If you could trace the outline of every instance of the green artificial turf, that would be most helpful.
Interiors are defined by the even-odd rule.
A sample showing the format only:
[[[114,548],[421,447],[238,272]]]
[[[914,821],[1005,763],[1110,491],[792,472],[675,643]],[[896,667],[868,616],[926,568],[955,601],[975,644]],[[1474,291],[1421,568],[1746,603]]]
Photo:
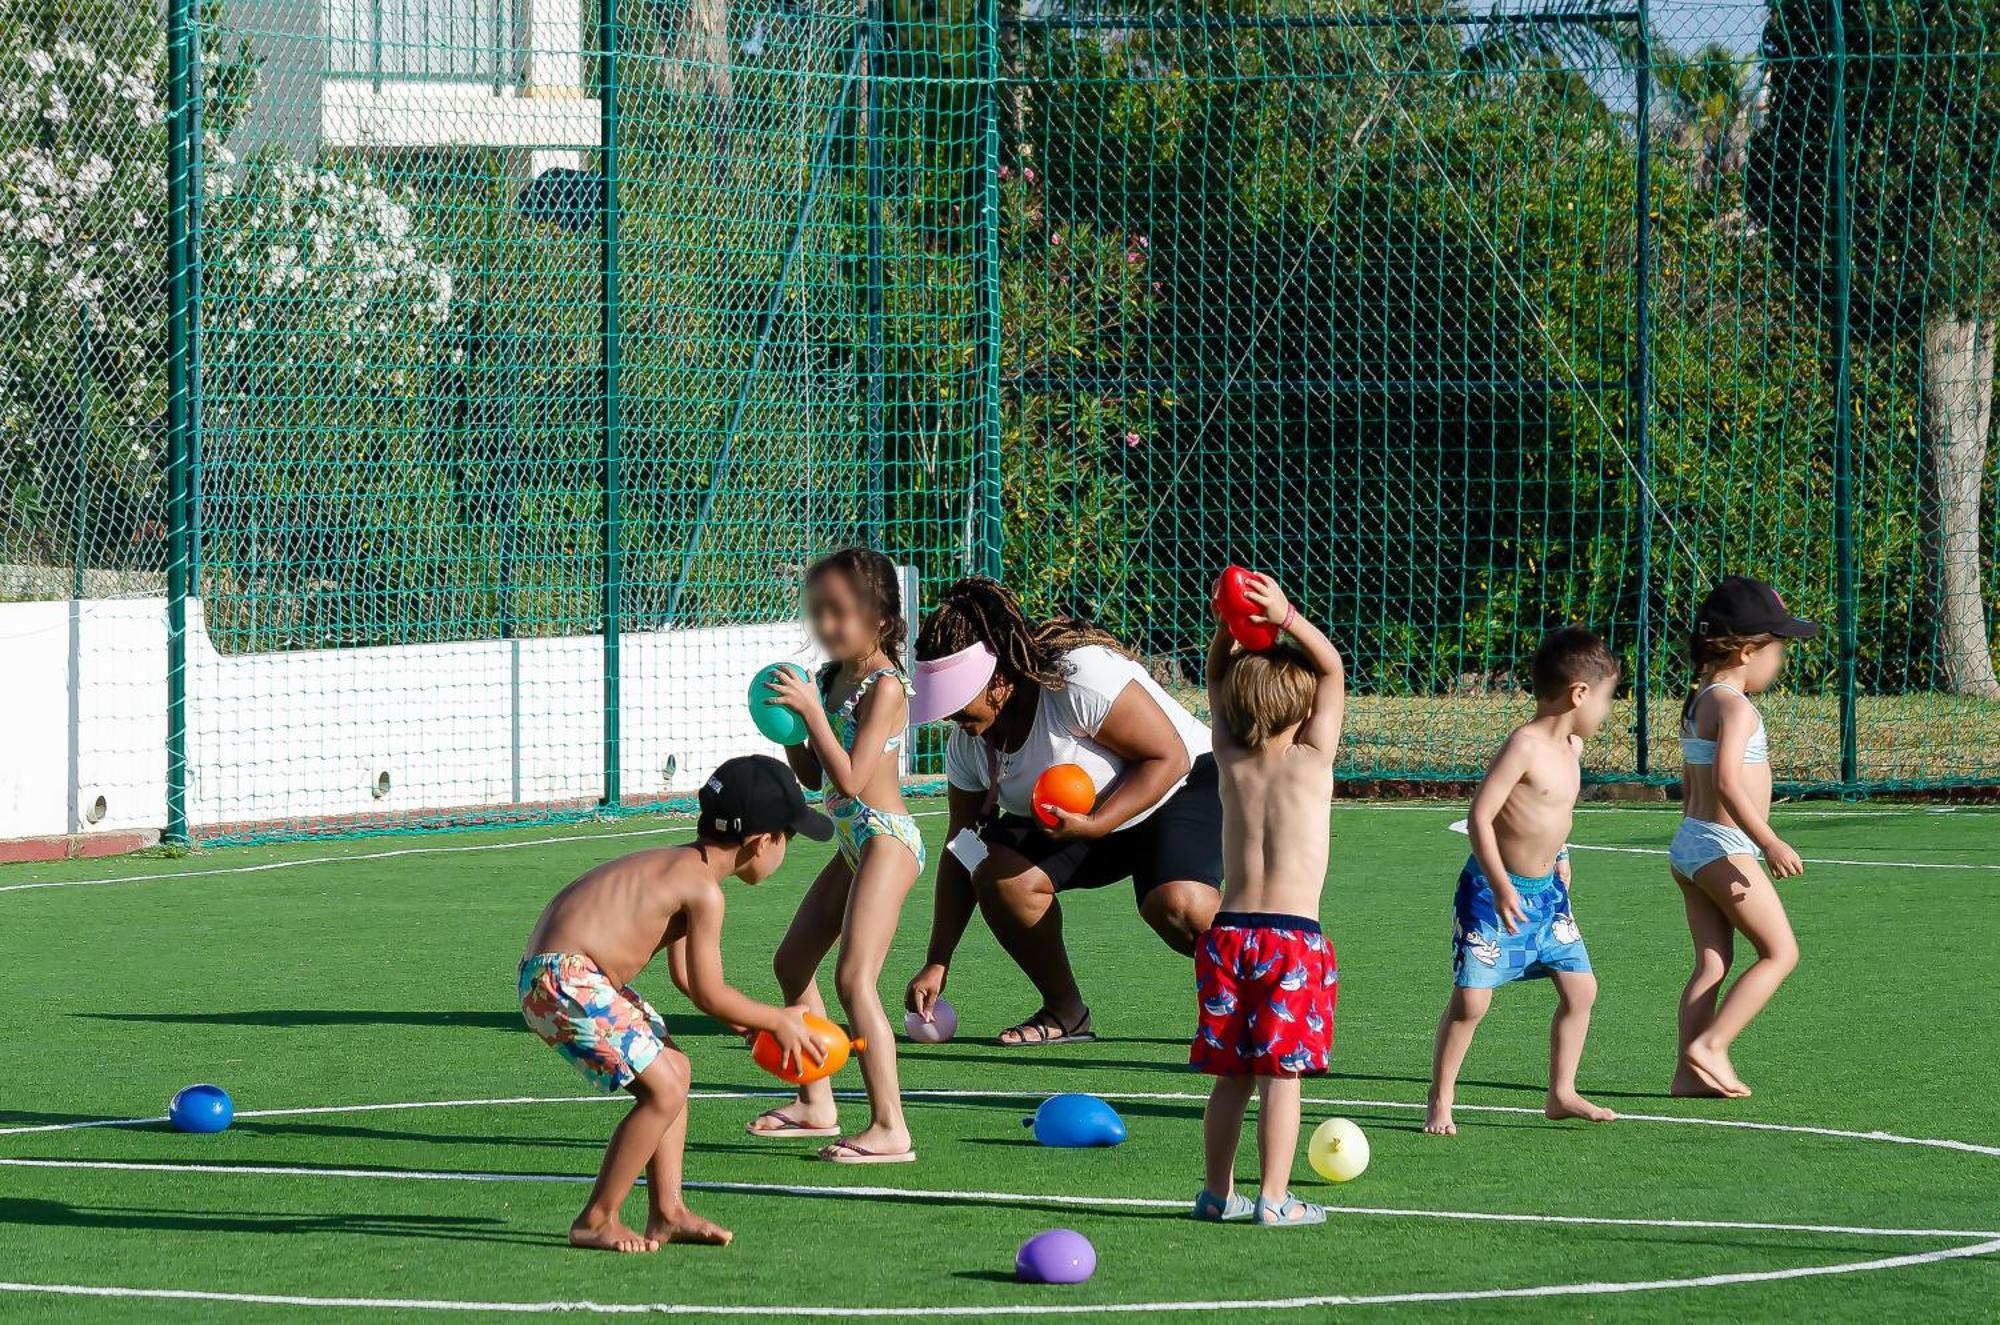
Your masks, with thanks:
[[[1195,1224],[1178,1207],[1199,1187],[1202,1080],[1183,1066],[1193,1010],[1190,967],[1143,928],[1123,887],[1068,899],[1067,934],[1102,1040],[1036,1052],[994,1048],[991,1034],[1034,1009],[1033,994],[976,921],[952,975],[961,1039],[900,1050],[910,1090],[993,1093],[912,1098],[919,1163],[842,1169],[811,1160],[811,1143],[751,1140],[742,1125],[765,1101],[698,1097],[691,1107],[689,1179],[762,1188],[693,1192],[692,1204],[738,1231],[735,1246],[622,1257],[570,1251],[561,1238],[622,1103],[587,1100],[584,1083],[519,1024],[513,979],[523,937],[550,893],[595,861],[685,831],[662,822],[286,846],[0,870],[0,886],[168,874],[130,883],[0,891],[8,966],[0,1129],[156,1114],[179,1085],[215,1080],[247,1111],[424,1101],[558,1099],[244,1118],[216,1137],[143,1126],[0,1135],[0,1158],[212,1166],[199,1171],[0,1166],[0,1281],[255,1294],[523,1303],[663,1303],[763,1307],[1036,1307],[1431,1293],[1758,1274],[1963,1248],[2000,1223],[2000,1154],[1833,1136],[1628,1120],[1597,1127],[1540,1118],[1551,990],[1535,983],[1502,991],[1468,1061],[1460,1102],[1528,1111],[1462,1113],[1456,1139],[1418,1133],[1432,1028],[1448,983],[1448,901],[1466,841],[1448,830],[1462,806],[1341,804],[1323,916],[1342,965],[1335,1073],[1308,1086],[1307,1126],[1338,1113],[1368,1131],[1374,1160],[1361,1179],[1335,1188],[1297,1165],[1302,1196],[1377,1213],[1336,1213],[1324,1229],[1275,1231]],[[1777,823],[1807,858],[1883,862],[1882,866],[1816,864],[1784,889],[1805,955],[1798,973],[1735,1053],[1757,1096],[1734,1104],[1665,1098],[1687,939],[1662,855],[1579,850],[1574,901],[1602,983],[1582,1087],[1620,1111],[2000,1143],[2000,990],[1993,958],[2000,814],[1815,805],[1779,808]],[[1360,1305],[1342,1318],[1990,1319],[2000,1295],[2000,1254],[1820,1277],[1563,1297]],[[824,850],[803,843],[781,875],[756,888],[732,884],[726,960],[741,987],[771,997],[768,955]],[[0,1320],[320,1319],[325,1307],[1,1293]],[[1019,1124],[1037,1095],[1067,1089],[1118,1095],[1131,1139],[1109,1151],[1042,1149]],[[744,1049],[678,1000],[662,970],[643,977],[710,1094],[773,1090]],[[1054,1225],[1085,1232],[1101,1258],[1090,1284],[1034,1288],[1011,1280],[1015,1245]],[[1965,1230],[1953,1236],[1471,1220],[1383,1210]],[[1578,845],[1659,852],[1675,822],[1667,809],[1586,809]],[[898,1000],[929,920],[928,879],[910,903],[884,995]],[[1174,1208],[1071,1205],[1076,1196],[1172,1200]],[[890,1187],[911,1195],[800,1193],[795,1187]],[[1265,1319],[1271,1310],[1240,1307],[1176,1319]],[[312,1173],[229,1173],[247,1165]],[[1321,1304],[1282,1318],[1325,1319]]]

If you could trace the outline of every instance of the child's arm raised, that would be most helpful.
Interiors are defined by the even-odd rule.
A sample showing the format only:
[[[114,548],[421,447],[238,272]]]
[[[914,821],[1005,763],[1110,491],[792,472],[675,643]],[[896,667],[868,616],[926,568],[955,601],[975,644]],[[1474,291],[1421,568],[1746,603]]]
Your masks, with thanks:
[[[1781,879],[1803,874],[1803,863],[1794,849],[1775,834],[1766,815],[1746,793],[1743,783],[1744,757],[1748,742],[1760,719],[1750,700],[1727,692],[1710,691],[1719,708],[1714,770],[1717,797],[1739,827],[1764,853],[1773,877]]]
[[[1205,669],[1205,681],[1210,718],[1212,743],[1234,745],[1234,739],[1222,717],[1223,707],[1219,701],[1220,689],[1226,673],[1226,665],[1234,647],[1233,638],[1218,614],[1213,636],[1208,650]]]
[[[1248,597],[1259,607],[1261,620],[1282,629],[1308,658],[1319,678],[1313,704],[1294,741],[1319,750],[1330,759],[1336,750],[1344,716],[1345,691],[1343,659],[1337,648],[1321,630],[1300,614],[1271,577],[1257,573],[1248,584]]]
[[[1495,827],[1495,819],[1527,771],[1531,755],[1520,732],[1511,735],[1495,755],[1470,805],[1467,824],[1473,855],[1493,892],[1497,915],[1509,934],[1517,933],[1526,916],[1520,895],[1513,885],[1503,857]]]
[[[779,1008],[753,1000],[730,985],[723,974],[720,943],[725,903],[719,887],[701,890],[687,905],[684,946],[688,997],[698,1008],[725,1024],[769,1031],[788,1061],[823,1061],[824,1053],[805,1025],[803,1007]]]

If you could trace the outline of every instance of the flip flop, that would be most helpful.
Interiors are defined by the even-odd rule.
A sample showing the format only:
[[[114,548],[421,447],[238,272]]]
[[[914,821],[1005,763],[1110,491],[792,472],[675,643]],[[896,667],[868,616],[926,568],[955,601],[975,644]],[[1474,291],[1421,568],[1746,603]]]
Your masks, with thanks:
[[[814,1127],[801,1123],[790,1115],[783,1107],[768,1109],[746,1124],[745,1130],[750,1135],[761,1138],[796,1138],[836,1136],[841,1130],[837,1124],[823,1127]],[[770,1118],[782,1124],[776,1128],[758,1128],[753,1124]]]
[[[1092,1028],[1092,1015],[1088,1007],[1073,1025],[1066,1026],[1046,1008],[1042,1008],[1026,1020],[1006,1029],[1001,1035],[1013,1034],[1019,1037],[1012,1041],[996,1037],[997,1043],[1005,1049],[1031,1048],[1063,1043],[1094,1041],[1096,1037]],[[1027,1038],[1030,1031],[1038,1032],[1036,1038]]]
[[[901,1152],[877,1152],[862,1147],[849,1140],[842,1140],[824,1147],[818,1152],[819,1158],[828,1162],[843,1164],[889,1164],[915,1162],[917,1155],[913,1146]]]

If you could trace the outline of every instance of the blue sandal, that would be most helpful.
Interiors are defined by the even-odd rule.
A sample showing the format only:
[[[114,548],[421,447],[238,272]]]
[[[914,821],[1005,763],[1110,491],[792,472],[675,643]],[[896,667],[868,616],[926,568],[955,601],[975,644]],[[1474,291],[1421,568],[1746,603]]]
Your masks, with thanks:
[[[1326,1212],[1323,1206],[1304,1202],[1288,1192],[1282,1203],[1273,1207],[1260,1196],[1254,1204],[1254,1218],[1259,1225],[1269,1227],[1300,1226],[1323,1224],[1326,1219]]]
[[[1244,1220],[1251,1217],[1255,1209],[1252,1200],[1233,1190],[1226,1199],[1219,1199],[1204,1189],[1197,1198],[1191,1213],[1193,1218],[1208,1222],[1230,1222]]]

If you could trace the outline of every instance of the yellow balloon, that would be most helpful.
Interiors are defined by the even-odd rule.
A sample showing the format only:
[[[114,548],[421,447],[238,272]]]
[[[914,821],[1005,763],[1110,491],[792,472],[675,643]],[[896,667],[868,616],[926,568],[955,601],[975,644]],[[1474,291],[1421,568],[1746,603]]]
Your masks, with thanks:
[[[1320,1124],[1311,1137],[1308,1149],[1309,1162],[1315,1171],[1331,1182],[1345,1182],[1359,1176],[1368,1166],[1370,1150],[1367,1138],[1358,1126],[1345,1118],[1331,1118]]]

